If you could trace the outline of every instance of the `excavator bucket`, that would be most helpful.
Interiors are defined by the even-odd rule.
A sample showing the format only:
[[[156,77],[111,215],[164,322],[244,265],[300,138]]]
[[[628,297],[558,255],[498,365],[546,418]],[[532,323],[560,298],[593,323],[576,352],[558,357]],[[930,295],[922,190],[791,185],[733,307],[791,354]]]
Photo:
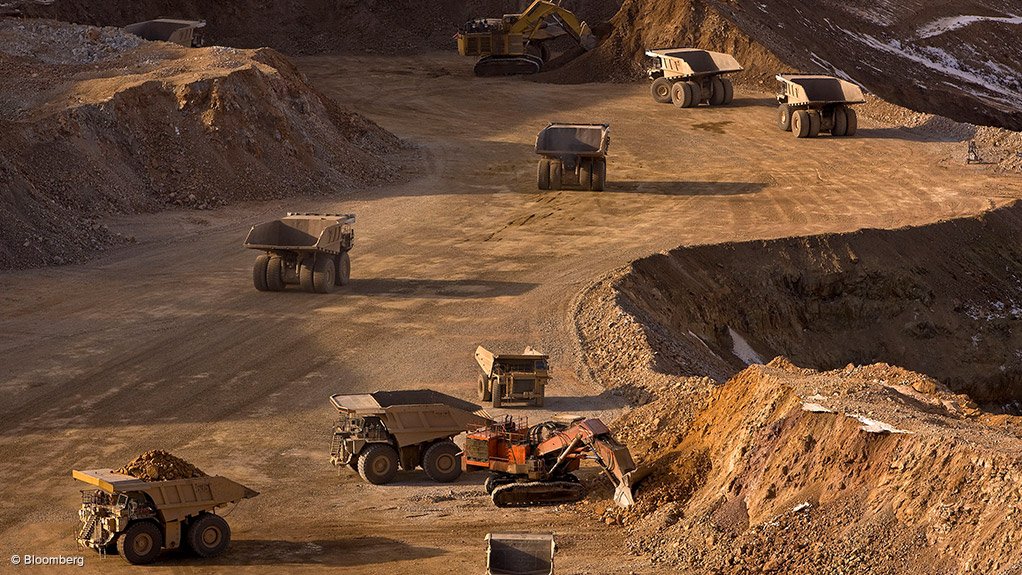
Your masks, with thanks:
[[[551,575],[554,571],[554,556],[556,548],[553,535],[549,533],[540,534],[526,533],[491,533],[486,535],[487,547],[487,575]]]
[[[651,469],[644,466],[640,466],[633,471],[623,474],[615,489],[614,498],[615,503],[620,507],[627,508],[635,503],[634,494],[635,487],[639,482],[650,474]]]

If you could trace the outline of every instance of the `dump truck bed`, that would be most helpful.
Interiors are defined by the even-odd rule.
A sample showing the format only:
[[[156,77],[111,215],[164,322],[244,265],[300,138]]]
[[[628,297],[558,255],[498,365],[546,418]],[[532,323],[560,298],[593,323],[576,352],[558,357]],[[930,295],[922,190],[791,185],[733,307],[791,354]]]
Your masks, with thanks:
[[[587,157],[601,157],[606,156],[609,145],[609,124],[581,124],[551,123],[538,134],[535,149],[536,154],[551,156],[558,156],[569,155]]]
[[[730,73],[741,71],[743,68],[734,57],[728,54],[692,48],[670,48],[666,49],[647,50],[645,55],[658,59],[666,77],[689,77]]]
[[[399,445],[408,445],[453,436],[465,431],[487,425],[492,422],[488,417],[474,413],[482,410],[481,406],[429,389],[402,391],[380,391],[375,393],[346,395],[340,394],[331,396],[331,403],[343,414],[359,417],[374,416],[380,419]]]
[[[335,254],[351,248],[355,218],[355,214],[289,214],[285,217],[253,226],[245,240],[244,247],[251,249],[270,251],[320,251]]]
[[[191,47],[202,43],[195,41],[196,31],[206,25],[206,21],[198,21],[162,18],[132,24],[125,26],[124,30],[150,41],[166,41],[176,43],[187,47]]]
[[[860,87],[850,82],[835,77],[823,75],[791,74],[779,74],[775,77],[785,86],[783,92],[787,99],[787,103],[795,105],[802,104],[824,104],[843,103],[847,104],[864,103],[865,99]]]
[[[511,533],[491,533],[486,535],[487,547],[487,575],[552,575],[554,567],[554,554],[556,549],[553,534]]]
[[[495,354],[482,346],[478,346],[475,352],[475,359],[482,370],[488,376],[493,374],[494,365],[504,365],[509,367],[515,371],[535,371],[537,361],[545,362],[549,360],[549,356],[542,354],[531,347],[527,347],[522,354]]]

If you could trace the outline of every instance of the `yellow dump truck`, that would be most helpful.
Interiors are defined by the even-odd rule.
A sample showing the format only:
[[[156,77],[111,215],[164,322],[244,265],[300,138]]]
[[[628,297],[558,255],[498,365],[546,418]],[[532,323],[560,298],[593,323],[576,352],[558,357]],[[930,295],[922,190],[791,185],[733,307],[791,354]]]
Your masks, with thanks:
[[[116,473],[107,468],[71,472],[74,478],[95,488],[82,491],[83,501],[79,514],[81,525],[77,538],[79,544],[102,553],[117,552],[131,564],[147,564],[155,561],[163,549],[177,549],[183,544],[200,557],[211,557],[221,554],[229,545],[231,534],[229,524],[214,511],[219,507],[258,495],[256,491],[221,476],[208,476],[174,480],[148,481]]]

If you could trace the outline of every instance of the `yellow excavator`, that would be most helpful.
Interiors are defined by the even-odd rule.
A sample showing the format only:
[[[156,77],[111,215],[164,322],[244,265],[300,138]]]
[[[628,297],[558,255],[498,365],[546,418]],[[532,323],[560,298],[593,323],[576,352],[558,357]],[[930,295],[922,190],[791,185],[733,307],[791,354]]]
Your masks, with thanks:
[[[595,47],[596,39],[587,23],[581,21],[570,11],[560,6],[560,1],[534,0],[522,14],[508,14],[500,18],[481,18],[470,21],[461,27],[456,37],[459,53],[464,56],[475,56],[480,57],[473,70],[477,76],[494,76],[538,73],[550,55],[546,42],[564,35],[571,36],[585,51]]]

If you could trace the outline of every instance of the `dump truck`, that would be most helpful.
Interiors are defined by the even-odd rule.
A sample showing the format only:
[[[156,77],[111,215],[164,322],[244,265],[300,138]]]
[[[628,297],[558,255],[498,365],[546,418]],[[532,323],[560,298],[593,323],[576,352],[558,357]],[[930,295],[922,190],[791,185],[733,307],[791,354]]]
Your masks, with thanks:
[[[497,507],[517,507],[539,505],[556,505],[579,501],[586,496],[587,488],[573,472],[579,469],[582,458],[595,460],[615,486],[614,500],[621,508],[634,505],[634,486],[649,474],[649,468],[635,465],[627,446],[617,442],[605,424],[598,419],[572,415],[562,415],[535,425],[529,425],[526,418],[506,417],[469,433],[465,440],[464,463],[466,470],[484,469],[491,471],[483,486]]]
[[[256,257],[253,272],[253,284],[258,291],[282,291],[290,284],[299,284],[304,291],[312,293],[330,293],[340,286],[348,285],[350,278],[350,259],[348,252],[353,248],[355,214],[344,214],[288,213],[285,217],[262,223],[252,227],[243,244],[245,248],[265,252]]]
[[[596,39],[588,25],[580,20],[571,12],[559,6],[559,1],[534,0],[521,14],[505,14],[502,18],[476,18],[460,27],[456,37],[459,55],[480,57],[473,70],[477,76],[493,76],[538,73],[549,56],[548,41],[566,35],[570,36],[585,50],[591,50],[596,44]]]
[[[199,20],[185,20],[161,18],[136,23],[125,26],[124,30],[149,41],[163,41],[175,43],[187,47],[201,47],[203,43],[203,37],[200,30],[206,26],[206,22]]]
[[[229,545],[231,534],[229,524],[215,511],[223,506],[256,496],[258,492],[221,476],[209,476],[170,480],[147,481],[103,468],[72,472],[73,478],[97,489],[82,490],[82,505],[79,511],[81,525],[76,538],[79,544],[102,553],[117,552],[131,564],[147,564],[155,561],[163,549],[177,549],[183,544],[200,557],[211,557],[223,553]]]
[[[671,48],[665,49],[647,50],[645,54],[657,63],[647,73],[652,82],[651,93],[654,100],[659,103],[674,103],[677,107],[686,108],[698,106],[703,103],[714,106],[730,104],[733,100],[734,90],[732,81],[723,75],[744,70],[735,58],[728,54],[693,48]]]
[[[556,544],[552,533],[490,533],[486,535],[487,551],[486,575],[553,575]]]
[[[777,80],[781,82],[781,91],[777,96],[778,106],[778,125],[781,130],[792,132],[796,138],[816,137],[823,132],[829,132],[834,136],[853,136],[857,130],[857,115],[851,105],[865,102],[861,88],[853,83],[831,76],[819,75],[789,74],[785,73],[776,75]]]
[[[607,169],[606,158],[610,142],[609,124],[583,124],[551,123],[540,131],[536,139],[535,153],[541,156],[538,162],[538,186],[539,190],[579,189],[601,191],[605,190]]]
[[[526,347],[521,354],[494,354],[482,346],[478,346],[475,352],[475,358],[481,370],[478,380],[478,394],[481,401],[492,402],[493,407],[497,408],[513,402],[525,402],[541,408],[544,404],[545,389],[549,379],[549,356],[542,354],[531,347]]]
[[[412,470],[421,466],[427,477],[438,482],[453,482],[462,473],[461,450],[453,441],[454,436],[491,422],[490,418],[477,414],[481,407],[454,397],[428,389],[401,391],[381,391],[365,394],[339,394],[331,396],[331,402],[339,414],[332,436],[330,462],[341,469],[345,466],[355,471],[367,482],[378,485],[391,482],[399,469]]]

